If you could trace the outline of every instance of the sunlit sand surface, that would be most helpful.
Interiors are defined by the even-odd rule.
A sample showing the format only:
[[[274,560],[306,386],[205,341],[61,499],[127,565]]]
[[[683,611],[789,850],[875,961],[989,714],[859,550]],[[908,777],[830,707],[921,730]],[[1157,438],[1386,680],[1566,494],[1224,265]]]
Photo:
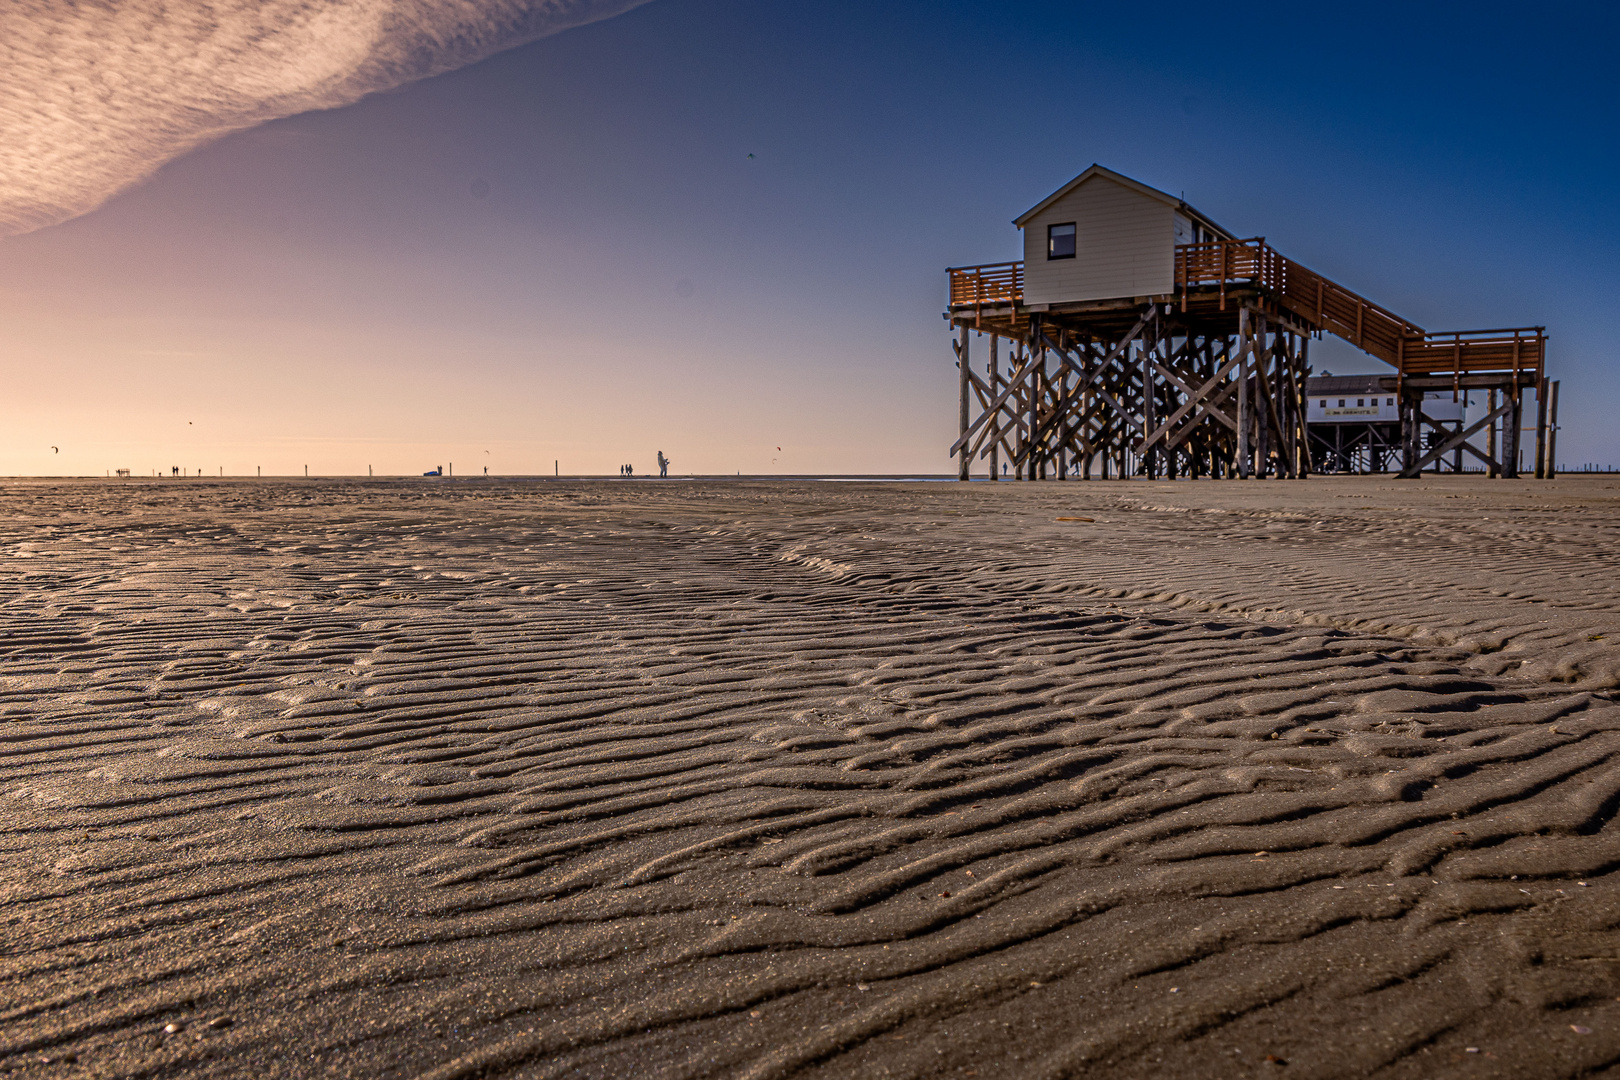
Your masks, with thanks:
[[[15,483],[0,488],[0,818],[5,930],[0,1067],[36,1076],[824,1077],[1578,1076],[1620,1063],[1620,706],[1620,477],[1571,477],[1548,483],[1479,480],[1020,484],[247,482]]]

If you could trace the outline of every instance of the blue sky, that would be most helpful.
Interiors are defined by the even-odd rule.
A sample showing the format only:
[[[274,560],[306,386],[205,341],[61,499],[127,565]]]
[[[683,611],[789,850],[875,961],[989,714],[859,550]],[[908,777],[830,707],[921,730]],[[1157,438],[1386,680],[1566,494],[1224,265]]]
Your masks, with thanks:
[[[86,217],[0,242],[0,361],[16,375],[0,414],[0,473],[93,472],[116,467],[279,473],[411,472],[453,461],[458,473],[647,470],[661,448],[682,472],[946,472],[956,383],[941,311],[945,266],[1018,257],[1014,217],[1094,161],[1179,195],[1241,235],[1265,235],[1279,250],[1432,330],[1547,324],[1552,374],[1564,381],[1562,461],[1620,462],[1620,378],[1614,346],[1617,134],[1606,77],[1617,17],[1602,7],[1250,7],[788,3],[655,0],[642,8],[344,108],[275,122],[199,149]],[[1376,371],[1380,365],[1329,341],[1312,347],[1317,368]]]

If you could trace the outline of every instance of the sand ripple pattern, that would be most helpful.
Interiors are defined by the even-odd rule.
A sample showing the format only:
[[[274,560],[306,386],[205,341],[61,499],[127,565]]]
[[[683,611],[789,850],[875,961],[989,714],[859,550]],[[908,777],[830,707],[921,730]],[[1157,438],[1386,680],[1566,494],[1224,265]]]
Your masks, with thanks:
[[[1246,1076],[1271,1067],[1306,1076],[1586,1076],[1620,1063],[1620,709],[1611,696],[1613,498],[1589,480],[1561,533],[1526,524],[1479,530],[1435,551],[1445,514],[1341,509],[1340,495],[1384,496],[1369,482],[1282,486],[1295,509],[1244,506],[1261,485],[1014,486],[253,484],[7,487],[0,531],[0,840],[5,928],[0,1066],[132,1076],[383,1076]],[[1532,541],[1564,556],[1494,575]],[[1519,495],[1478,488],[1488,509],[1520,522]]]

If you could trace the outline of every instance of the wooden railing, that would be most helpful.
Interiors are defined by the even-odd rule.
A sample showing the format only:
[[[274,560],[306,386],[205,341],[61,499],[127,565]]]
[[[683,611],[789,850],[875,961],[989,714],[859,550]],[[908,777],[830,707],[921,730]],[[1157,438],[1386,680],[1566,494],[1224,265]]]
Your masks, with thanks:
[[[1546,337],[1544,326],[1490,330],[1432,333],[1403,342],[1398,368],[1406,375],[1455,375],[1490,372],[1534,373],[1539,379],[1543,369]]]
[[[1192,289],[1214,286],[1224,308],[1228,286],[1245,284],[1275,298],[1279,306],[1311,326],[1332,333],[1409,375],[1499,372],[1542,372],[1546,337],[1544,327],[1431,333],[1274,251],[1261,237],[1245,240],[1183,245],[1175,247],[1174,282],[1184,311]],[[1008,262],[948,269],[951,308],[1018,304],[1024,299],[1024,263]]]
[[[1023,262],[1005,262],[978,266],[949,268],[950,298],[950,307],[1015,304],[1022,301],[1024,283]]]
[[[1176,280],[1185,304],[1189,286],[1218,285],[1223,303],[1227,284],[1246,282],[1276,297],[1283,307],[1394,366],[1399,366],[1402,339],[1424,336],[1423,329],[1276,252],[1261,238],[1239,241],[1220,241],[1176,247]]]

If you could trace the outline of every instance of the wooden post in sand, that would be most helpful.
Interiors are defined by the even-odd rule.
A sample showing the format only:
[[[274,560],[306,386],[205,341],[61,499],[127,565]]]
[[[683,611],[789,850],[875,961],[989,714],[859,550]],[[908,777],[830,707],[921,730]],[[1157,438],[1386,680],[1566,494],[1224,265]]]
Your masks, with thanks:
[[[1551,381],[1549,385],[1550,397],[1548,408],[1546,478],[1551,479],[1557,475],[1556,461],[1556,437],[1558,426],[1557,418],[1559,387],[1559,381]]]
[[[1408,471],[1418,460],[1417,452],[1419,420],[1421,409],[1421,390],[1415,395],[1410,389],[1403,386],[1398,393],[1400,424],[1401,465],[1399,473],[1403,477],[1411,475]]]
[[[1153,365],[1159,346],[1159,335],[1160,323],[1156,306],[1152,326],[1154,335],[1151,341],[1144,343],[1141,352],[1141,371],[1143,402],[1141,432],[1144,460],[1143,465],[1145,475],[1150,481],[1158,478],[1158,455],[1156,447],[1147,447],[1147,439],[1157,426],[1155,403],[1155,381]]]
[[[987,368],[989,379],[990,396],[993,401],[999,391],[1000,378],[998,369],[999,359],[999,335],[991,335]],[[999,482],[999,433],[992,431],[988,457],[990,480]],[[999,428],[1001,416],[997,415],[989,423]]]
[[[1023,396],[1024,381],[1015,381],[1009,376],[1008,394],[1011,407],[1013,442],[1009,449],[1013,459],[1009,462],[1013,479],[1020,482],[1025,478],[1021,461],[1028,445],[1023,419],[1024,415]],[[1020,342],[1014,357],[1010,358],[1010,366],[1016,376],[1027,363],[1028,347],[1027,342]]]
[[[959,341],[956,345],[957,363],[959,371],[959,436],[966,438],[969,426],[969,396],[970,380],[969,357],[969,329],[965,324],[961,327]],[[971,447],[964,442],[959,454],[958,481],[969,481]]]
[[[1237,403],[1235,467],[1239,478],[1247,480],[1250,476],[1252,461],[1250,437],[1249,380],[1248,366],[1251,349],[1249,314],[1245,307],[1239,313],[1238,349],[1239,359],[1236,372],[1237,380]]]
[[[1255,340],[1253,396],[1250,413],[1251,435],[1254,446],[1253,477],[1266,478],[1268,474],[1271,427],[1268,423],[1267,407],[1271,400],[1265,375],[1271,352],[1269,344],[1269,327],[1264,315],[1256,315],[1251,325]]]
[[[1548,378],[1543,374],[1537,384],[1537,418],[1535,438],[1535,479],[1547,479],[1548,471],[1546,457],[1546,440],[1548,416]]]
[[[1033,481],[1039,478],[1038,466],[1039,450],[1037,442],[1039,411],[1039,396],[1041,392],[1040,372],[1045,368],[1046,352],[1044,344],[1039,336],[1038,318],[1032,318],[1031,366],[1027,378],[1027,424],[1028,438],[1026,445],[1025,471],[1028,480]]]
[[[1509,395],[1509,406],[1503,421],[1502,458],[1503,469],[1502,474],[1504,478],[1517,479],[1520,453],[1520,428],[1522,424],[1522,395],[1520,386],[1514,384],[1504,392]]]
[[[1487,478],[1498,478],[1500,474],[1498,466],[1497,445],[1498,441],[1497,436],[1498,422],[1493,420],[1486,427],[1486,456],[1493,460],[1487,467]],[[1488,414],[1495,413],[1498,404],[1497,389],[1493,387],[1488,392]]]

